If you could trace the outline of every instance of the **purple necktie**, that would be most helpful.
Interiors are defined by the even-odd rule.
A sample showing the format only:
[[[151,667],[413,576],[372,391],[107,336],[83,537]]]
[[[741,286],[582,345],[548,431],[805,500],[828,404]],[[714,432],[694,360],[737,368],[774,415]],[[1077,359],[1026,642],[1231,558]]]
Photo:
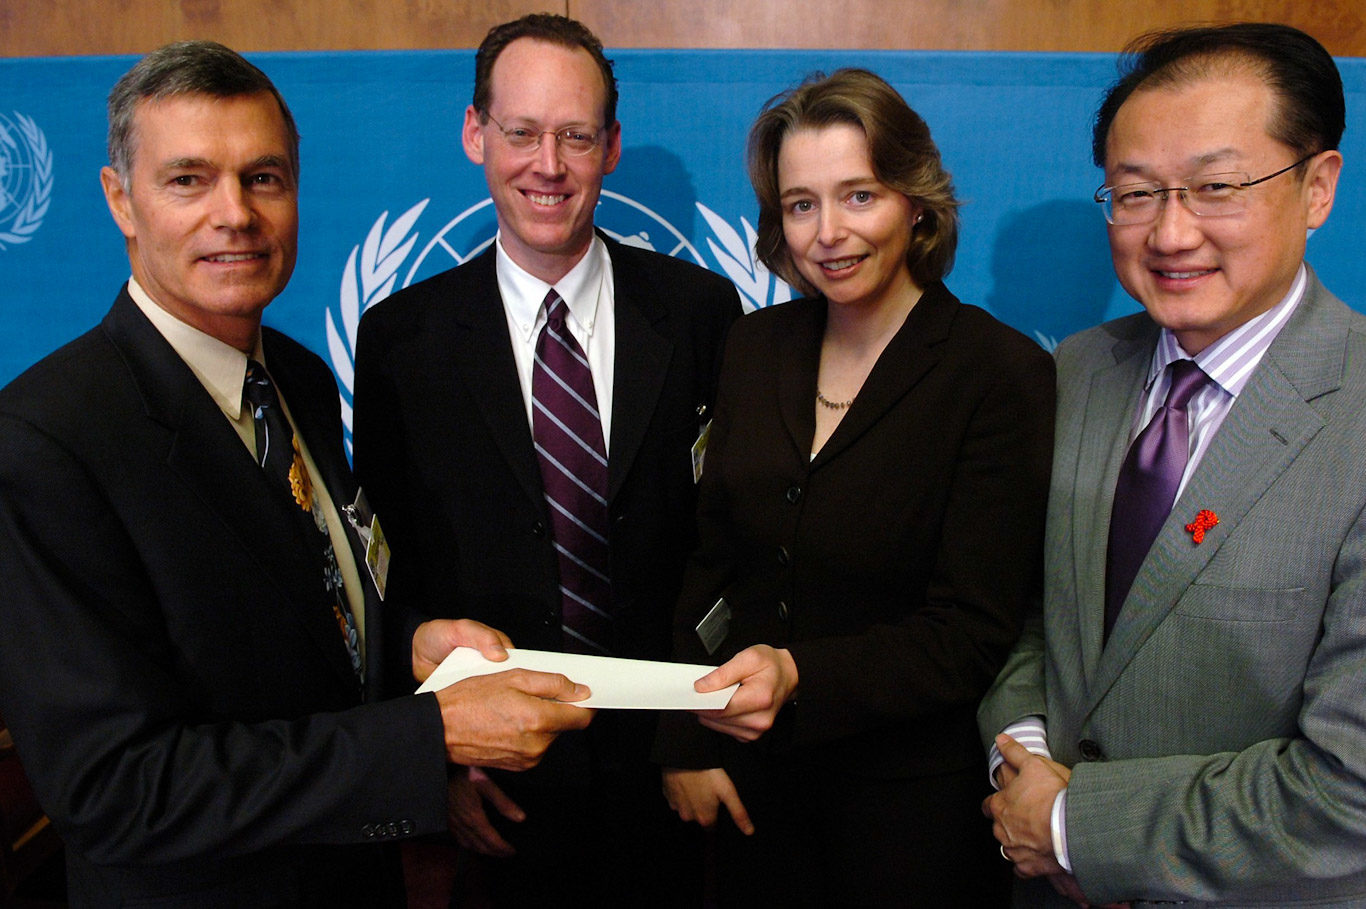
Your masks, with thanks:
[[[1189,455],[1189,435],[1186,408],[1190,400],[1208,382],[1208,376],[1190,359],[1171,363],[1171,384],[1165,401],[1131,446],[1118,476],[1114,497],[1108,544],[1104,635],[1107,640],[1141,565],[1172,508]]]
[[[611,593],[609,566],[607,487],[607,459],[593,381],[585,354],[566,326],[567,305],[552,288],[543,303],[548,319],[537,341],[532,377],[533,433],[559,566],[563,637],[566,651],[607,655],[612,649]]]

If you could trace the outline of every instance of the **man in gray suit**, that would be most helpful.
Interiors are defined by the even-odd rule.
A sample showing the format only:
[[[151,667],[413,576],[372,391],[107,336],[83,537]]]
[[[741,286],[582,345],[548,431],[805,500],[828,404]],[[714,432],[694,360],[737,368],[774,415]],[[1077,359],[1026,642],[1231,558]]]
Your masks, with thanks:
[[[1329,293],[1304,262],[1307,234],[1328,218],[1343,160],[1336,148],[1346,119],[1341,82],[1333,60],[1314,39],[1287,26],[1246,24],[1172,32],[1139,39],[1096,117],[1093,152],[1106,181],[1095,197],[1105,208],[1115,272],[1146,311],[1070,337],[1057,351],[1059,394],[1043,607],[980,708],[979,721],[1000,790],[984,802],[1005,858],[1016,865],[1022,905],[1126,902],[1231,906],[1366,906],[1366,325]]]

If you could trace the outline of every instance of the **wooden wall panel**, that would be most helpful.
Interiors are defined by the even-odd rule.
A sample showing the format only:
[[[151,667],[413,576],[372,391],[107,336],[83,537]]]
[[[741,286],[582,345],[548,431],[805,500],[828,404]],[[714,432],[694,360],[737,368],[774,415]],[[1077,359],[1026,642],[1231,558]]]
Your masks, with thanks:
[[[1200,21],[1275,20],[1305,28],[1339,56],[1366,56],[1366,0],[946,0],[0,0],[0,54],[7,56],[140,53],[165,42],[192,37],[214,38],[242,51],[375,48],[387,49],[475,47],[491,25],[530,11],[550,9],[583,19],[611,47],[741,47],[1114,51],[1139,32],[1155,27]]]
[[[1361,0],[1106,0],[795,0],[695,0],[655,3],[632,0],[569,0],[570,13],[591,26],[610,47],[763,47],[1055,51],[1115,51],[1140,32],[1160,27],[1209,21],[1223,22],[1248,19],[1283,22],[1307,30],[1336,55],[1366,56],[1366,3]]]
[[[168,42],[194,38],[214,39],[240,51],[448,48],[476,47],[491,26],[524,14],[549,8],[565,13],[565,4],[533,0],[0,0],[0,56],[27,56],[142,53]]]

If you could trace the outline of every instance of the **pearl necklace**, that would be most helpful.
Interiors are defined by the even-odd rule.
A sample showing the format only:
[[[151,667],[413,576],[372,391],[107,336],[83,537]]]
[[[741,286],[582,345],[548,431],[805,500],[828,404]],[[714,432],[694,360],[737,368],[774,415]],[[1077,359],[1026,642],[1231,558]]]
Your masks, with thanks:
[[[846,409],[852,405],[854,399],[841,402],[835,402],[830,400],[823,395],[819,389],[817,389],[816,397],[819,404],[829,409],[837,411]]]

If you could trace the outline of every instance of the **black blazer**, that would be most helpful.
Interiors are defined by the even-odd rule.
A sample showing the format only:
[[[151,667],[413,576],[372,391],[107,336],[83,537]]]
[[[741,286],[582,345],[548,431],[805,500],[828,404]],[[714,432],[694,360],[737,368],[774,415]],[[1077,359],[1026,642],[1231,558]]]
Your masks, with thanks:
[[[799,674],[798,703],[784,707],[773,730],[751,748],[859,775],[889,779],[962,770],[983,761],[974,726],[974,709],[1016,639],[1027,598],[1036,589],[1051,452],[1054,382],[1052,360],[1036,344],[935,284],[928,288],[876,363],[858,396],[815,459],[809,458],[815,425],[816,381],[827,306],[823,299],[798,300],[756,312],[737,323],[728,343],[698,511],[703,545],[690,564],[677,611],[675,655],[682,661],[719,663],[756,642],[791,649]],[[721,767],[722,739],[683,713],[662,724],[658,759],[668,767]],[[693,627],[723,594],[734,612],[729,637],[709,659]]]
[[[139,898],[166,897],[169,905],[295,905],[327,900],[386,899],[393,865],[369,843],[398,834],[445,829],[445,765],[440,715],[433,696],[365,706],[331,612],[321,608],[296,522],[199,381],[124,292],[98,327],[38,363],[0,393],[0,700],[39,799],[67,844],[72,905],[116,905]],[[345,463],[336,386],[321,359],[268,328],[262,332],[266,361],[330,491],[342,498],[354,493]],[[378,643],[381,616],[367,609],[367,632]]]
[[[355,470],[392,543],[389,604],[409,615],[408,631],[426,617],[474,618],[507,632],[518,647],[561,650],[559,575],[536,458],[490,249],[478,258],[393,295],[363,315],[356,348]],[[605,239],[613,267],[616,342],[609,468],[613,603],[618,656],[661,659],[669,653],[670,611],[679,589],[683,565],[696,540],[691,447],[710,415],[724,334],[740,311],[738,294],[725,278],[679,260]],[[533,775],[551,773],[562,738]],[[413,690],[412,677],[394,674],[395,690]],[[649,752],[648,736],[635,747],[644,762]],[[396,654],[408,644],[390,639]]]

